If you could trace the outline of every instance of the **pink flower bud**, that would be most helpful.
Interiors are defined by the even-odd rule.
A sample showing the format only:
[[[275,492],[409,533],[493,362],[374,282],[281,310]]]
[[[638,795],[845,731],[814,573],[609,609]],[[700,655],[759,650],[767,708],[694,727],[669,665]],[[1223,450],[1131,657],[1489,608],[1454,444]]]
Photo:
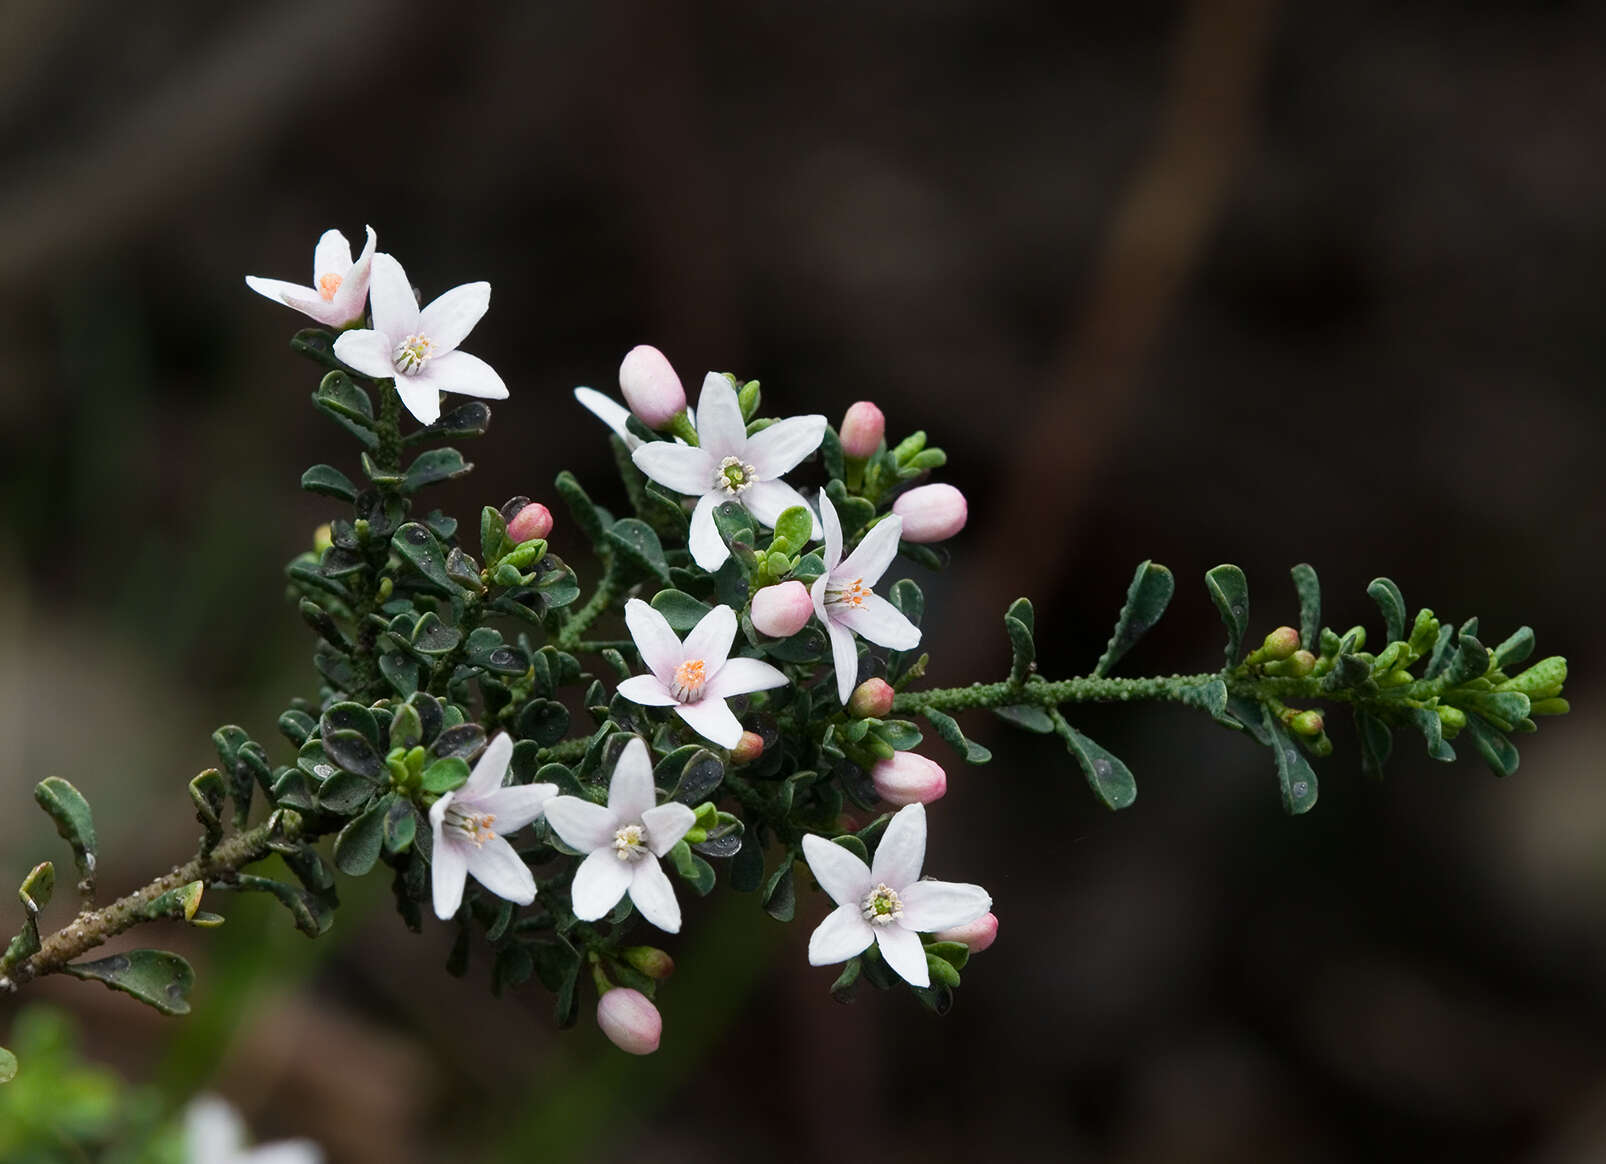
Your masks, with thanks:
[[[760,589],[752,599],[751,616],[754,627],[763,634],[778,638],[789,637],[802,629],[814,613],[813,603],[808,590],[800,581],[792,580]]]
[[[946,540],[964,528],[968,515],[968,507],[964,495],[952,485],[937,483],[918,487],[898,496],[892,507],[892,512],[903,519],[902,539],[912,543],[928,543]]]
[[[758,759],[764,751],[764,744],[763,737],[754,732],[744,730],[736,745],[730,751],[730,756],[733,763],[739,765],[748,764]]]
[[[636,990],[627,988],[613,988],[602,995],[597,1008],[597,1024],[607,1038],[623,1051],[636,1055],[650,1054],[658,1049],[662,1030],[661,1015],[650,999]]]
[[[664,355],[657,349],[648,345],[639,345],[631,350],[621,363],[619,375],[621,391],[632,412],[650,428],[657,430],[666,427],[673,418],[687,408],[687,402],[682,383]]]
[[[875,454],[884,436],[885,422],[883,413],[873,402],[860,401],[851,405],[846,411],[840,430],[840,443],[845,456],[862,460]]]
[[[534,539],[544,539],[550,534],[554,523],[552,515],[547,507],[539,503],[532,503],[521,508],[507,525],[507,536],[510,541],[517,544]]]
[[[871,678],[860,684],[853,692],[847,704],[848,713],[855,718],[882,718],[889,714],[892,708],[895,692],[889,683],[879,678]]]
[[[994,914],[990,912],[979,918],[966,924],[935,932],[933,936],[939,941],[950,941],[964,944],[972,954],[984,951],[993,944],[997,936],[998,920]]]
[[[912,752],[898,752],[890,759],[878,761],[872,768],[871,775],[875,788],[883,799],[896,806],[904,806],[915,803],[929,803],[943,797],[946,791],[946,774],[941,766],[927,758]]]

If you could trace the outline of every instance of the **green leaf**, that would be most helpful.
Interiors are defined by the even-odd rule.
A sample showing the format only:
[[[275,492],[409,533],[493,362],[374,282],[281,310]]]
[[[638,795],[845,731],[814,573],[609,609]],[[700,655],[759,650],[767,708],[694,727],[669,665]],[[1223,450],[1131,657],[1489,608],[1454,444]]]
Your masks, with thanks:
[[[1469,634],[1459,634],[1455,650],[1449,657],[1444,672],[1446,686],[1454,687],[1483,676],[1491,665],[1489,653],[1479,640]]]
[[[1388,724],[1364,709],[1357,709],[1354,716],[1361,749],[1361,759],[1363,770],[1376,777],[1381,778],[1392,749],[1392,731]]]
[[[392,539],[392,545],[398,554],[426,579],[448,593],[456,593],[456,588],[446,571],[446,552],[432,531],[420,522],[408,522],[398,529]]]
[[[417,710],[412,704],[402,703],[394,709],[389,729],[389,742],[391,749],[400,748],[406,750],[420,745],[423,740],[423,725]]]
[[[425,768],[421,776],[421,786],[424,791],[437,794],[443,794],[461,787],[469,778],[470,770],[466,760],[459,756],[454,755],[438,759]]]
[[[605,515],[591,500],[572,473],[566,470],[559,474],[554,483],[556,491],[569,508],[577,526],[593,545],[599,545],[603,540],[606,524]]]
[[[684,636],[713,608],[709,605],[675,588],[660,591],[651,598],[651,606],[664,616],[676,633]]]
[[[309,938],[320,936],[328,931],[333,922],[331,899],[325,894],[302,891],[293,886],[270,878],[241,873],[230,886],[238,891],[267,893],[276,899],[290,911],[297,930]]]
[[[1262,704],[1262,726],[1272,742],[1271,746],[1275,757],[1285,811],[1291,814],[1302,814],[1314,806],[1317,799],[1317,780],[1314,772],[1300,749],[1268,706]]]
[[[820,659],[830,647],[825,631],[812,622],[788,638],[764,643],[761,648],[771,656],[784,662],[807,663]]]
[[[1071,726],[1057,710],[1050,713],[1054,727],[1082,768],[1090,788],[1107,808],[1118,810],[1129,807],[1135,802],[1137,791],[1133,775],[1121,760]]]
[[[331,497],[348,502],[354,502],[358,492],[356,486],[339,470],[326,464],[318,464],[306,470],[301,479],[301,487],[307,491]]]
[[[1305,649],[1314,652],[1317,648],[1321,626],[1321,595],[1319,579],[1315,568],[1307,563],[1301,563],[1291,568],[1291,575],[1299,598],[1301,646]]]
[[[859,979],[861,971],[861,959],[856,956],[847,961],[839,975],[829,989],[832,997],[840,1003],[848,1003],[852,1001],[853,989]]]
[[[167,1015],[184,1015],[190,1011],[188,996],[194,984],[194,971],[184,959],[173,953],[147,949],[137,949],[91,962],[66,964],[61,970],[83,980],[99,981],[111,988],[125,993]]]
[[[472,470],[473,464],[464,461],[458,449],[447,447],[428,450],[421,454],[408,466],[403,475],[402,489],[410,494],[430,484],[463,476]]]
[[[346,824],[337,835],[333,851],[334,864],[343,872],[351,876],[362,876],[370,871],[378,859],[381,849],[384,821],[390,797],[386,797]]]
[[[1160,620],[1174,592],[1175,580],[1168,568],[1145,560],[1137,568],[1110,640],[1093,670],[1093,676],[1104,676],[1123,657],[1140,638]]]
[[[322,740],[324,754],[342,770],[370,781],[378,781],[384,773],[384,764],[378,752],[365,734],[355,730],[343,729],[326,733]]]
[[[813,516],[805,506],[792,506],[783,511],[777,518],[774,528],[775,535],[786,540],[795,552],[808,544],[812,540]]]
[[[367,449],[376,449],[379,444],[371,401],[366,392],[345,373],[337,370],[328,373],[312,396],[314,405],[339,423]]]
[[[1227,667],[1235,665],[1243,654],[1242,648],[1249,621],[1249,599],[1246,579],[1242,570],[1234,564],[1224,564],[1213,568],[1206,575],[1207,588],[1220,613],[1229,635],[1225,654]]]
[[[618,555],[655,579],[662,585],[668,585],[670,580],[662,546],[656,532],[644,522],[636,518],[624,518],[617,521],[606,531],[606,543]]]
[[[982,764],[991,760],[991,752],[986,748],[967,739],[954,718],[935,708],[926,708],[921,711],[926,719],[933,724],[941,738],[960,753],[965,762],[972,764]]]
[[[1520,663],[1530,656],[1535,646],[1535,636],[1531,627],[1523,626],[1497,647],[1494,653],[1494,665],[1502,671]]]
[[[470,634],[465,647],[465,655],[468,662],[498,675],[521,676],[530,669],[529,656],[521,647],[504,642],[500,633],[492,628],[479,627]]]
[[[563,739],[569,729],[571,718],[568,708],[560,702],[547,699],[535,699],[526,704],[519,713],[516,722],[516,729],[518,737],[534,740],[539,746],[550,746]]]
[[[429,749],[432,755],[439,757],[454,756],[469,760],[483,750],[487,743],[485,731],[476,723],[455,724],[440,731]]]
[[[1467,716],[1467,723],[1461,732],[1470,737],[1483,759],[1497,776],[1509,776],[1517,770],[1519,761],[1518,750],[1505,735],[1480,717],[1474,714]]]
[[[421,685],[422,669],[416,661],[398,652],[385,652],[378,657],[378,664],[381,675],[397,694],[404,698],[410,697],[418,691]]]
[[[1023,597],[1012,603],[1005,615],[1004,622],[1012,647],[1011,681],[1020,684],[1034,671],[1035,655],[1034,632],[1035,621],[1033,609],[1029,600]]]
[[[14,1079],[18,1071],[18,1062],[14,1054],[4,1047],[0,1047],[0,1085],[8,1083]]]
[[[507,535],[507,522],[499,510],[490,506],[484,506],[482,512],[480,537],[481,555],[488,567],[493,566],[512,546]]]
[[[51,899],[55,884],[55,873],[53,863],[48,860],[35,866],[25,878],[19,889],[19,898],[29,915],[35,915],[47,905]]]
[[[403,797],[397,796],[390,799],[384,813],[382,833],[383,847],[387,853],[397,854],[406,852],[413,845],[419,822],[417,813],[410,801]]]
[[[717,755],[706,749],[699,748],[684,764],[670,799],[693,806],[707,799],[720,786],[724,776],[724,766]]]
[[[434,440],[468,438],[482,435],[487,431],[491,417],[491,410],[483,401],[471,400],[458,405],[440,416],[433,424],[416,430],[404,436],[402,443],[403,447]]]
[[[912,722],[901,720],[887,720],[874,725],[871,729],[871,733],[882,740],[898,752],[912,750],[920,744],[923,738],[921,731]]]
[[[189,790],[198,820],[202,825],[205,835],[204,848],[209,851],[222,837],[222,819],[227,793],[227,789],[221,773],[213,767],[200,773],[189,782]]]
[[[1007,722],[1021,729],[1039,734],[1052,734],[1055,730],[1053,722],[1047,711],[1040,707],[1029,705],[1014,705],[994,708],[993,713]]]
[[[765,882],[762,889],[761,904],[765,912],[778,921],[790,922],[795,914],[796,901],[793,868],[796,854],[789,850],[784,853],[780,864]]]
[[[325,810],[340,815],[347,815],[356,811],[371,800],[378,790],[375,783],[363,777],[341,771],[324,781],[317,793],[318,804]]]
[[[81,881],[93,882],[96,868],[97,843],[90,806],[81,794],[67,781],[58,777],[48,777],[35,787],[35,800],[52,819],[60,835],[72,848]]]
[[[1405,639],[1407,610],[1400,588],[1388,577],[1378,577],[1368,585],[1367,592],[1377,605],[1384,619],[1386,641],[1391,642]]]

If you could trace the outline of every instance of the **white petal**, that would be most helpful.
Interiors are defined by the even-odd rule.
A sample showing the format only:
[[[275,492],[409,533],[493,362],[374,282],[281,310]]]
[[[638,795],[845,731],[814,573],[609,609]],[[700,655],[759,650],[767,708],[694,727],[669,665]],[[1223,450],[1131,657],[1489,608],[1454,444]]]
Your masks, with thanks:
[[[606,915],[619,901],[630,887],[633,877],[629,862],[619,860],[611,846],[594,850],[579,866],[572,885],[572,906],[576,917],[583,921],[593,921]]]
[[[899,890],[904,913],[899,923],[909,929],[926,932],[962,925],[975,920],[988,912],[993,904],[990,895],[979,885],[922,879]]]
[[[710,572],[717,570],[730,557],[730,552],[721,535],[713,516],[714,509],[720,500],[716,494],[708,493],[700,498],[691,517],[688,546],[694,560],[699,567]]]
[[[620,755],[610,779],[608,808],[621,823],[640,822],[645,812],[656,804],[656,791],[654,786],[652,766],[645,742],[638,735],[628,741]]]
[[[647,809],[640,818],[647,829],[650,849],[657,856],[662,857],[682,839],[696,821],[696,814],[689,806],[678,802],[670,802]]]
[[[843,962],[864,951],[874,940],[873,928],[863,918],[857,905],[842,905],[830,913],[812,933],[809,941],[808,956],[811,965],[820,966]]]
[[[724,748],[733,748],[739,741],[743,730],[740,722],[722,699],[705,699],[700,702],[676,705],[675,711],[684,721],[702,736]]]
[[[548,782],[528,785],[515,785],[497,789],[477,801],[477,807],[494,817],[493,826],[499,834],[508,835],[518,831],[542,815],[546,803],[557,795],[557,786]]]
[[[698,404],[698,436],[701,448],[712,458],[712,464],[716,465],[727,456],[739,456],[744,453],[747,441],[746,430],[736,392],[728,378],[722,374],[710,372],[705,378]]]
[[[840,563],[842,553],[843,539],[840,521],[832,503],[823,490],[818,496],[820,509],[820,518],[823,529],[824,545],[824,562],[827,574],[833,572]]]
[[[507,387],[498,373],[484,360],[465,352],[450,351],[431,358],[418,378],[431,380],[441,390],[483,399],[506,399],[509,394]]]
[[[467,860],[462,847],[455,841],[444,838],[437,828],[431,853],[432,869],[432,894],[435,913],[442,920],[450,920],[457,912],[463,897],[467,872]]]
[[[810,587],[810,594],[816,615],[823,625],[829,625],[829,617],[825,604],[825,592],[829,583],[829,573],[820,575]]]
[[[871,871],[858,856],[846,848],[818,835],[806,834],[803,839],[803,853],[811,873],[824,891],[840,906],[851,906],[858,909],[871,886]]]
[[[575,399],[585,408],[605,423],[632,451],[643,443],[628,431],[626,422],[630,414],[627,408],[601,393],[588,387],[576,387],[573,391]]]
[[[681,641],[662,614],[648,603],[638,598],[632,598],[625,605],[625,619],[629,632],[645,665],[660,682],[667,686],[673,682],[676,669],[687,656]]]
[[[868,641],[893,650],[908,650],[918,645],[921,638],[920,630],[884,598],[871,593],[858,608],[842,604],[832,611],[833,619]]]
[[[685,660],[703,660],[711,678],[726,663],[737,629],[737,618],[731,607],[722,604],[716,606],[703,616],[686,637],[683,648]]]
[[[395,389],[403,404],[418,421],[425,425],[433,424],[440,416],[440,400],[439,389],[432,381],[414,376],[395,376]]]
[[[895,925],[872,927],[882,956],[887,965],[913,986],[925,988],[930,986],[929,972],[923,947],[917,932]]]
[[[468,873],[499,898],[523,905],[531,904],[536,896],[536,884],[532,873],[509,843],[500,836],[492,836],[479,845],[466,845],[462,850],[467,859]]]
[[[629,891],[632,902],[649,923],[668,933],[678,933],[681,926],[681,912],[672,885],[655,857],[644,857],[635,863]]]
[[[353,264],[350,245],[343,233],[337,229],[330,229],[323,234],[316,245],[313,272],[313,285],[318,286],[323,275],[332,274],[344,278]]]
[[[620,824],[615,814],[605,807],[577,797],[564,795],[555,797],[545,804],[544,814],[549,824],[566,845],[582,853],[604,850],[611,854],[613,841]]]
[[[324,1156],[321,1148],[311,1140],[298,1139],[272,1143],[249,1150],[232,1159],[228,1164],[323,1164]]]
[[[801,494],[797,490],[782,481],[756,481],[739,495],[739,500],[755,518],[765,525],[773,528],[781,513],[794,506],[800,506],[809,512],[812,523],[810,537],[816,539],[821,536],[820,522]]]
[[[784,475],[820,447],[828,420],[821,414],[782,419],[748,438],[743,459],[753,465],[761,479],[775,479]]]
[[[458,286],[444,293],[422,309],[420,313],[421,332],[430,338],[439,352],[448,353],[456,349],[488,310],[491,292],[490,283],[481,281]]]
[[[398,343],[407,335],[416,333],[419,328],[420,312],[409,281],[401,265],[388,253],[377,253],[373,258],[371,266],[370,289],[370,301],[375,329]]]
[[[856,643],[850,630],[830,617],[824,617],[823,621],[830,639],[840,701],[845,705],[858,681],[858,656]]]
[[[926,841],[926,817],[924,804],[916,803],[900,809],[893,817],[882,836],[872,861],[872,881],[886,884],[899,892],[919,879],[924,858]]]
[[[733,696],[784,686],[791,682],[785,674],[771,665],[760,660],[743,657],[736,657],[728,660],[705,688],[704,697],[723,699]]]
[[[212,1095],[200,1095],[190,1103],[185,1112],[185,1126],[187,1159],[198,1164],[227,1164],[238,1152],[245,1140],[245,1128],[234,1108],[223,1099]]]
[[[691,496],[701,496],[713,487],[713,476],[717,462],[705,449],[664,441],[642,443],[632,454],[633,462],[647,477],[677,492]]]
[[[500,732],[487,746],[472,769],[469,779],[459,790],[460,799],[478,801],[501,786],[504,782],[514,749],[513,739],[505,732]]]
[[[337,358],[363,375],[377,379],[396,377],[391,344],[387,337],[375,330],[355,330],[345,332],[336,338],[334,352]]]
[[[651,674],[629,677],[619,683],[616,689],[618,693],[627,699],[643,706],[674,706],[680,701],[667,690],[664,684]]]
[[[893,515],[884,518],[870,529],[858,546],[832,573],[851,580],[857,578],[872,586],[876,584],[897,555],[903,519]]]
[[[245,280],[249,288],[263,296],[317,318],[327,306],[315,289],[279,280],[247,275]]]

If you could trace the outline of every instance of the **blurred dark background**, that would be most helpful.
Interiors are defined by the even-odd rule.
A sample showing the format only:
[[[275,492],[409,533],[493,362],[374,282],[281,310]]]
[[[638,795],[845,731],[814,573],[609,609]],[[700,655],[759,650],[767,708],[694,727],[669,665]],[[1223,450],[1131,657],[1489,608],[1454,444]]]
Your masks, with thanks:
[[[821,900],[784,928],[730,893],[690,906],[658,1057],[627,1061],[590,1028],[559,1036],[538,988],[492,1001],[481,964],[462,982],[442,973],[450,931],[404,932],[382,886],[355,886],[331,936],[309,944],[260,901],[241,902],[219,932],[160,934],[198,963],[197,1014],[172,1022],[79,983],[41,985],[87,1023],[94,1056],[181,1099],[203,1085],[233,1097],[262,1136],[318,1136],[336,1161],[819,1158],[1153,1161],[1606,1160],[1606,796],[1597,605],[1604,586],[1602,269],[1606,266],[1606,8],[1590,4],[978,3],[773,5],[359,0],[279,5],[13,0],[0,53],[0,449],[5,465],[0,551],[0,873],[12,879],[57,849],[28,800],[33,780],[65,774],[96,801],[111,890],[124,890],[189,850],[186,779],[212,762],[211,728],[235,720],[266,741],[288,697],[315,691],[308,634],[284,599],[280,569],[332,510],[296,485],[307,463],[355,464],[350,441],[306,402],[317,374],[284,346],[301,318],[248,292],[244,273],[304,281],[319,232],[372,226],[428,297],[473,278],[492,281],[493,308],[465,346],[499,368],[513,391],[442,503],[462,517],[519,492],[554,502],[558,552],[585,559],[549,489],[561,467],[613,498],[604,432],[568,395],[576,383],[611,391],[623,352],[653,342],[694,386],[708,367],[762,378],[770,411],[829,413],[874,398],[897,436],[925,427],[972,504],[953,570],[926,585],[935,680],[991,679],[1008,665],[1000,612],[1017,593],[1036,597],[1045,672],[1080,673],[1098,656],[1136,561],[1152,556],[1179,576],[1171,615],[1125,664],[1129,673],[1215,667],[1223,637],[1199,577],[1218,561],[1238,561],[1251,577],[1255,636],[1297,616],[1287,567],[1307,559],[1322,571],[1329,624],[1377,623],[1364,585],[1380,573],[1455,622],[1477,613],[1491,643],[1527,621],[1544,652],[1571,656],[1573,715],[1522,741],[1522,771],[1498,782],[1473,758],[1439,766],[1402,735],[1386,784],[1366,781],[1345,725],[1310,816],[1284,818],[1267,754],[1193,712],[1089,708],[1075,720],[1132,765],[1142,794],[1128,813],[1104,813],[1057,744],[971,718],[995,763],[967,769],[939,745],[952,791],[933,814],[932,873],[989,886],[1003,927],[945,1019],[873,991],[840,1008],[803,955]]]

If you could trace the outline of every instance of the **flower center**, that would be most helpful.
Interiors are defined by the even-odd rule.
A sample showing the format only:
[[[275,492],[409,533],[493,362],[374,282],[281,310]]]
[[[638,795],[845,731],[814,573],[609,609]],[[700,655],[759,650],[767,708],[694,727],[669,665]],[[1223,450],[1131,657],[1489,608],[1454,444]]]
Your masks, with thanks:
[[[486,841],[494,839],[497,835],[491,827],[495,820],[495,814],[466,812],[454,806],[447,809],[445,816],[445,824],[458,832],[477,847],[483,846]]]
[[[902,916],[903,904],[897,892],[884,883],[879,883],[866,894],[861,903],[861,914],[865,921],[874,926],[886,926],[899,920]]]
[[[675,670],[671,692],[677,700],[683,703],[694,702],[700,698],[707,681],[705,661],[697,659],[683,661]]]
[[[320,296],[327,302],[332,300],[343,282],[343,276],[328,272],[320,277],[318,283]]]
[[[614,842],[615,854],[618,860],[626,862],[638,861],[648,853],[646,828],[639,824],[631,824],[616,830]]]
[[[756,470],[754,466],[743,462],[734,456],[726,456],[714,472],[714,486],[729,496],[735,496],[751,486],[756,478]]]
[[[393,362],[398,371],[406,375],[416,375],[433,355],[433,342],[429,337],[416,333],[407,335],[397,346],[393,354]]]
[[[874,592],[870,586],[865,585],[862,578],[857,578],[844,585],[828,585],[826,596],[827,603],[861,609]]]

